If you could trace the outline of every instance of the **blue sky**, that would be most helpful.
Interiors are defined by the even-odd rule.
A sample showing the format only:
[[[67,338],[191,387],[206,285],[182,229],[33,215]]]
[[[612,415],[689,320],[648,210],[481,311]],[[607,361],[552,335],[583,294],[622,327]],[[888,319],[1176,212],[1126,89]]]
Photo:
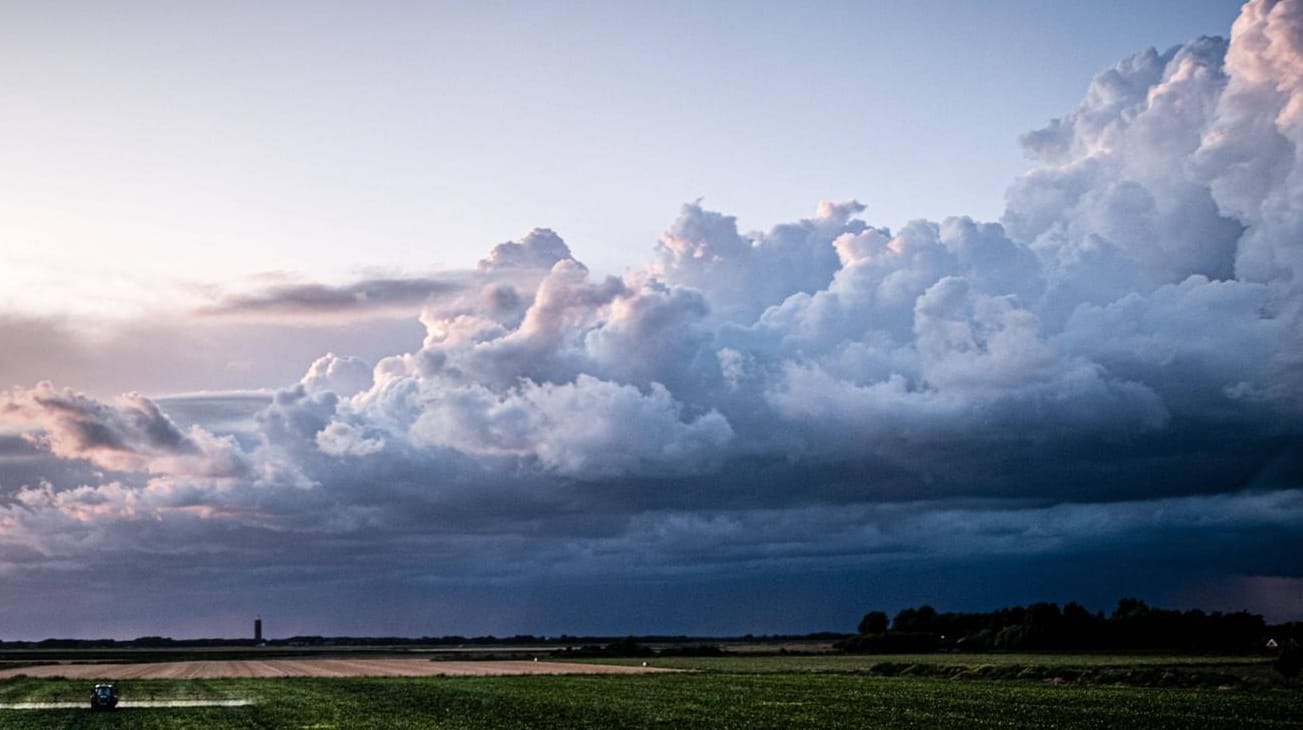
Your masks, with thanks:
[[[737,216],[748,231],[810,214],[818,200],[859,198],[879,226],[959,214],[994,221],[1003,209],[1003,187],[1027,167],[1016,136],[1071,108],[1096,72],[1133,51],[1226,32],[1237,3],[956,3],[680,3],[634,4],[236,3],[197,8],[166,3],[10,5],[1,38],[6,141],[0,148],[6,271],[10,306],[60,311],[91,290],[134,313],[184,297],[177,289],[205,278],[229,285],[269,269],[337,280],[365,267],[410,270],[470,266],[488,245],[516,238],[537,225],[555,228],[590,266],[612,273],[639,264],[678,205],[700,198]],[[70,282],[51,282],[54,267]]]
[[[1303,595],[1303,248],[1303,84],[1303,3],[1235,3],[627,4],[13,4],[0,7],[0,518],[0,638],[60,635],[242,635],[258,613],[272,634],[753,633],[851,629],[863,611],[926,603],[963,611],[1032,600],[1081,601],[1100,609],[1120,597],[1297,619]]]

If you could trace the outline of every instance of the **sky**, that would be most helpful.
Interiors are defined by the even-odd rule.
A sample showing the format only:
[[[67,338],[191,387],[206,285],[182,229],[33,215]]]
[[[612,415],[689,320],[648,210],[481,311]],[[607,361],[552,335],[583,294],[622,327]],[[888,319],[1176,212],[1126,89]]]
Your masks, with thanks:
[[[762,633],[851,630],[865,611],[930,603],[944,610],[985,610],[1019,602],[1076,600],[1104,610],[1126,595],[1169,606],[1263,612],[1270,620],[1303,620],[1303,160],[1303,3],[1054,3],[503,3],[0,4],[0,545],[0,639],[64,636],[242,636],[259,613],[269,634]]]
[[[808,215],[820,199],[860,198],[877,226],[963,214],[994,221],[1003,210],[1003,186],[1027,166],[1016,136],[1071,108],[1096,72],[1135,50],[1226,32],[1238,9],[1230,2],[1104,3],[861,3],[461,3],[232,2],[220,4],[3,3],[0,54],[3,105],[0,193],[6,240],[0,272],[5,307],[97,317],[133,315],[195,299],[197,286],[251,287],[250,277],[275,271],[339,283],[366,269],[417,271],[473,266],[487,247],[541,226],[560,231],[584,263],[608,274],[639,266],[679,205],[698,198],[737,217],[748,232]]]

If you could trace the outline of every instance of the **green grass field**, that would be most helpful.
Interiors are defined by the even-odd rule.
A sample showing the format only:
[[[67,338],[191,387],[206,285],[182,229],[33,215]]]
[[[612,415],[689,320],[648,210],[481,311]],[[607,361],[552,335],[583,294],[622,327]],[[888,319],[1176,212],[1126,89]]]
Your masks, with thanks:
[[[657,657],[648,662],[654,666],[714,673],[847,673],[890,677],[903,676],[948,679],[975,679],[1067,682],[1085,684],[1202,688],[1267,689],[1286,685],[1267,657],[1178,655],[1056,654],[935,654],[851,655],[840,654],[767,656]],[[581,661],[635,665],[646,659],[592,659]]]
[[[947,653],[874,655],[870,654],[827,654],[794,655],[691,657],[658,657],[651,661],[657,666],[706,671],[741,672],[857,672],[882,663],[969,667],[980,665],[1061,668],[1225,667],[1270,667],[1271,657],[1203,655],[1137,654],[1002,653]],[[581,660],[586,662],[637,665],[648,659],[636,658]]]
[[[125,698],[170,697],[253,700],[253,706],[235,707],[122,709],[111,713],[93,713],[86,709],[0,710],[0,727],[20,730],[58,728],[594,728],[1170,728],[1303,728],[1303,693],[1289,688],[1253,691],[1053,684],[1029,681],[970,681],[913,677],[872,677],[854,673],[760,672],[754,673],[717,672],[628,676],[549,676],[351,679],[163,680],[137,681],[122,685]],[[84,700],[90,688],[86,682],[21,678],[0,683],[0,702]]]

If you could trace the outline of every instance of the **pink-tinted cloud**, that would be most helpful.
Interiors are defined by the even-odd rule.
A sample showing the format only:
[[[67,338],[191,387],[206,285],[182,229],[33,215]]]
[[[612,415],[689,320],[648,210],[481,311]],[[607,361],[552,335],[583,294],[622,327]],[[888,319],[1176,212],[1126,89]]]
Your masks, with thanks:
[[[35,443],[61,458],[86,460],[101,468],[114,471],[193,476],[234,478],[246,475],[248,464],[238,445],[230,437],[217,437],[197,425],[184,432],[150,399],[135,393],[125,394],[109,405],[69,389],[57,389],[48,381],[29,389],[15,388],[0,395],[0,419],[11,428],[24,432]]]

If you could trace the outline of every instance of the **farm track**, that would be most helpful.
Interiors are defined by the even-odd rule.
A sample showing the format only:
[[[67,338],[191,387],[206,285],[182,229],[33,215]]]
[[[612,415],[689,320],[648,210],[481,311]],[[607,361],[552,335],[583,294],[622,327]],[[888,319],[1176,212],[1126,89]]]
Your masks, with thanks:
[[[185,708],[208,707],[243,707],[255,704],[250,700],[242,699],[193,700],[187,699],[175,700],[142,700],[118,703],[117,710],[141,708]],[[46,701],[38,702],[0,703],[0,710],[30,710],[67,709],[90,710],[89,703],[68,701]]]
[[[62,677],[70,679],[198,679],[308,677],[393,677],[547,675],[576,674],[633,674],[679,670],[646,667],[526,661],[433,661],[426,659],[289,659],[90,664],[45,664],[0,671],[0,680],[22,675],[33,677]]]

